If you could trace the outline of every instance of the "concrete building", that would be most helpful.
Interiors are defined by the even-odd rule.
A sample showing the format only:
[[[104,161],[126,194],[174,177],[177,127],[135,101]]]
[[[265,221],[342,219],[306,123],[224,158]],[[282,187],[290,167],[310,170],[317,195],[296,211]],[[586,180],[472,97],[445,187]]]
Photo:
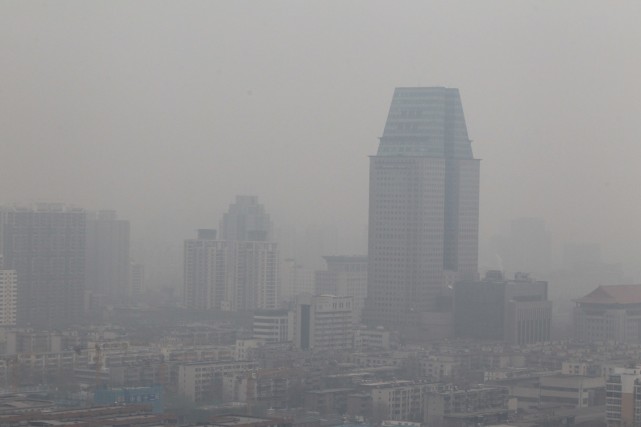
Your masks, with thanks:
[[[15,270],[4,270],[0,269],[0,326],[15,326],[17,313],[17,275]]]
[[[184,291],[183,295],[185,306],[195,309],[216,309],[238,311],[261,309],[276,309],[278,304],[279,258],[277,243],[264,241],[229,241],[217,240],[215,230],[199,230],[197,239],[185,240],[184,259]]]
[[[252,330],[254,338],[269,343],[289,342],[293,340],[294,324],[294,312],[287,310],[258,310],[254,312]]]
[[[463,281],[454,285],[454,323],[456,336],[488,340],[500,340],[515,344],[526,344],[549,340],[552,314],[552,302],[548,301],[547,292],[548,286],[547,282],[533,280],[523,273],[516,273],[514,280],[506,280],[501,272],[489,271],[483,281]]]
[[[104,304],[123,305],[128,304],[131,293],[129,288],[130,258],[130,225],[128,220],[118,219],[116,212],[111,210],[104,210],[89,215],[87,220],[86,263],[86,289],[91,292],[102,296],[101,300]]]
[[[354,303],[354,324],[360,323],[362,312],[367,294],[367,256],[325,256],[324,258],[327,264],[327,269],[323,271],[316,271],[315,276],[315,295],[323,295],[352,296]]]
[[[454,388],[440,392],[428,393],[426,396],[424,420],[425,424],[437,427],[442,426],[461,427],[473,425],[498,424],[506,422],[508,418],[508,389],[503,387],[494,387],[479,386],[475,387],[458,389]]]
[[[297,348],[304,350],[345,351],[350,350],[353,345],[352,327],[353,313],[353,297],[339,297],[330,295],[304,296],[297,297],[296,306],[294,332],[294,343]]]
[[[305,393],[305,409],[314,412],[318,412],[322,416],[341,415],[347,413],[347,404],[348,396],[356,391],[352,388],[333,388],[331,389],[309,390]]]
[[[296,378],[301,377],[303,373],[299,370],[287,368],[280,369],[261,369],[243,374],[233,375],[228,375],[223,378],[224,390],[224,400],[229,401],[246,403],[250,406],[259,405],[269,408],[286,408],[289,402],[291,390],[291,386],[296,383]]]
[[[197,403],[220,401],[223,396],[223,377],[227,375],[238,375],[248,372],[257,368],[256,362],[232,361],[230,362],[198,362],[182,364],[178,366],[178,393],[183,396]]]
[[[637,426],[641,424],[641,367],[624,368],[622,367],[617,369],[607,380],[606,385],[606,422],[608,427],[622,427]]]
[[[430,329],[425,313],[450,310],[442,298],[447,292],[445,272],[453,272],[459,280],[474,280],[477,276],[478,250],[479,180],[480,160],[474,159],[468,135],[458,89],[434,87],[430,88],[396,88],[377,154],[370,159],[368,295],[364,313],[364,323],[374,327],[381,325],[390,330],[399,330],[409,338],[424,339],[439,332]]]
[[[73,208],[58,204],[39,203],[34,208],[16,208],[6,209],[1,216],[3,220],[2,240],[4,268],[16,271],[19,282],[17,293],[17,325],[28,326],[47,328],[59,328],[71,325],[82,320],[85,286],[85,274],[86,214],[83,209]]]
[[[364,384],[360,387],[372,397],[372,416],[374,419],[402,421],[400,420],[422,422],[425,415],[425,410],[426,396],[430,393],[441,391],[443,390],[443,385],[428,382],[398,381],[391,381],[389,382],[379,382]]]
[[[587,342],[598,342],[613,341],[623,343],[641,343],[641,285],[614,285],[612,286],[600,286],[587,295],[575,301],[576,305],[574,311],[575,339]]]
[[[391,345],[391,336],[390,332],[381,327],[373,329],[368,329],[362,328],[354,331],[354,347],[356,351],[372,351],[389,350]]]

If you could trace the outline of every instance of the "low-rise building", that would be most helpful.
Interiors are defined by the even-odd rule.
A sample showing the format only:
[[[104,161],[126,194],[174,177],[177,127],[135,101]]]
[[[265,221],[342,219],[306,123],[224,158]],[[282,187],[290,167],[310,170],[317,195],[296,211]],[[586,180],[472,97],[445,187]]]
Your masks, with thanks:
[[[641,343],[641,285],[614,285],[612,286],[600,286],[587,295],[575,301],[576,305],[574,312],[575,328],[575,337],[579,340],[587,342],[600,342],[611,341],[625,343]]]
[[[296,301],[296,308],[294,332],[294,343],[297,348],[304,350],[329,351],[347,351],[353,348],[353,297],[349,296],[341,297],[330,295],[308,296],[304,295],[298,297]]]
[[[238,361],[232,361],[230,362],[198,362],[182,364],[178,366],[178,393],[183,396],[195,402],[210,402],[216,400],[222,400],[223,396],[223,378],[227,375],[236,375],[248,372],[257,368],[256,362]]]
[[[507,421],[508,415],[508,389],[503,387],[492,387],[479,386],[470,388],[460,389],[453,388],[441,392],[429,393],[426,397],[424,422],[428,425],[459,427],[484,424],[497,424]]]
[[[254,312],[252,330],[254,339],[262,340],[267,343],[279,343],[292,341],[294,328],[293,325],[294,313],[288,310],[258,310]]]

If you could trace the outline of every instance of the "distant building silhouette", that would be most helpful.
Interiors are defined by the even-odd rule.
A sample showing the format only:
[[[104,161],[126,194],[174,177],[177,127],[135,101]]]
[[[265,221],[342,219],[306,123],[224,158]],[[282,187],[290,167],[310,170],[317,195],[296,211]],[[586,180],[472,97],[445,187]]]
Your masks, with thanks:
[[[130,267],[130,287],[131,295],[134,301],[138,300],[142,294],[145,290],[145,268],[143,264],[139,263],[131,262]]]
[[[369,243],[368,293],[363,320],[370,326],[380,326],[405,332],[407,336],[425,337],[428,317],[434,319],[433,313],[450,310],[440,304],[441,297],[448,292],[446,283],[464,279],[476,279],[478,266],[479,160],[474,158],[468,136],[458,89],[435,87],[431,88],[396,88],[377,155],[370,157]]]
[[[552,302],[548,300],[548,282],[532,280],[527,274],[517,273],[513,280],[505,279],[500,271],[489,271],[482,281],[464,281],[456,283],[454,289],[454,329],[457,337],[462,337],[501,341],[514,344],[528,344],[538,342],[549,341],[551,332]]]
[[[339,296],[350,296],[354,297],[353,304],[354,320],[355,324],[360,323],[361,319],[361,315],[367,294],[367,256],[325,256],[324,258],[327,264],[327,269],[322,271],[316,271],[315,276],[315,294],[319,295],[328,294]]]
[[[198,230],[198,239],[186,239],[184,250],[184,303],[186,307],[197,309],[215,309],[237,311],[261,309],[275,309],[278,305],[279,271],[279,253],[277,243],[267,240],[271,234],[271,224],[263,206],[257,203],[257,198],[252,196],[238,196],[221,222],[225,238],[218,240],[216,230],[208,229]]]
[[[128,220],[118,219],[115,210],[105,210],[95,213],[88,214],[87,227],[86,258],[86,276],[87,290],[99,295],[103,304],[126,305],[131,295],[129,278],[130,270],[130,225]]]
[[[33,208],[15,208],[5,209],[2,213],[2,242],[4,261],[4,268],[15,270],[19,284],[17,294],[17,325],[22,326],[31,326],[41,328],[58,328],[65,327],[80,321],[82,316],[85,287],[85,253],[87,218],[84,210],[55,203],[39,203]]]
[[[0,327],[7,326],[16,326],[17,302],[17,275],[15,270],[5,270],[0,268]]]
[[[230,205],[228,211],[224,214],[220,224],[220,236],[221,240],[234,241],[267,241],[272,240],[272,226],[270,217],[266,212],[263,205],[258,203],[258,198],[255,196],[248,196],[240,195],[236,196],[235,203]]]
[[[502,265],[499,268],[512,272],[525,272],[537,275],[543,275],[549,273],[550,269],[550,239],[545,220],[540,218],[531,218],[526,217],[514,219],[510,222],[509,235],[497,237],[497,251],[500,256]]]

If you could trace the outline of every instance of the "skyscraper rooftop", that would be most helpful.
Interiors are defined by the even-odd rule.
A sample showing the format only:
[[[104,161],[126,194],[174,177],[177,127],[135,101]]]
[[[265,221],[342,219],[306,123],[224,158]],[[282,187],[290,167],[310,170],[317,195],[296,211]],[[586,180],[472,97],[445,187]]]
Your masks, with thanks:
[[[458,89],[439,87],[416,87],[414,88],[396,88],[393,97],[378,151],[378,156],[421,156],[469,159],[473,158],[471,143],[468,137],[462,105]]]

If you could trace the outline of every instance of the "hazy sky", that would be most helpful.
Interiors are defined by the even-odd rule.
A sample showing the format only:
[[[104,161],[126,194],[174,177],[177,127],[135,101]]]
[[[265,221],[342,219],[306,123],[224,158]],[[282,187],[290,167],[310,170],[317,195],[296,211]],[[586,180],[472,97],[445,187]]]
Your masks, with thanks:
[[[395,86],[444,86],[459,87],[475,155],[482,159],[481,206],[481,246],[510,218],[522,216],[545,217],[555,240],[602,241],[611,260],[638,263],[641,250],[641,83],[641,2],[571,1],[441,1],[172,1],[5,1],[0,2],[0,141],[1,155],[0,204],[61,201],[93,209],[113,208],[132,221],[135,239],[161,243],[190,237],[194,228],[215,226],[235,194],[257,194],[278,225],[302,229],[311,224],[334,224],[346,234],[361,235],[367,221],[368,156],[375,153]]]

